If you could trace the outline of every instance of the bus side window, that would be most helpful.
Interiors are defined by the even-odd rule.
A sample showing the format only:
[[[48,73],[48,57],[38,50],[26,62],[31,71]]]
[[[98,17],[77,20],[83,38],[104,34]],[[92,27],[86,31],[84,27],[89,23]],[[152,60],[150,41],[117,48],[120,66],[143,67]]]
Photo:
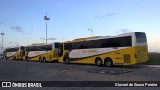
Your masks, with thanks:
[[[82,44],[79,48],[80,49],[86,49],[87,47],[86,46]]]
[[[45,48],[47,52],[48,51],[52,50],[52,47],[49,47],[49,46]]]

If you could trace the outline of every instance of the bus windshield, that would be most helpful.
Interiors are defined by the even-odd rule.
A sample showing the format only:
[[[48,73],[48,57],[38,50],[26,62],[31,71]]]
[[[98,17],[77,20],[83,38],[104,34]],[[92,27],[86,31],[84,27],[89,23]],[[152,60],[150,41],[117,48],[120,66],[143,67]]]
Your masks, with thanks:
[[[136,37],[136,42],[139,43],[146,43],[147,42],[145,33],[139,32],[137,32],[135,33]]]

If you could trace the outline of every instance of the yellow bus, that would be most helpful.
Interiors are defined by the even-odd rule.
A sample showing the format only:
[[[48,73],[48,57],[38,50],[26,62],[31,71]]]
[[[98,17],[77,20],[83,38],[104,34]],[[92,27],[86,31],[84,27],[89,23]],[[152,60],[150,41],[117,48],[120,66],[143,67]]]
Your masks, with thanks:
[[[28,60],[29,62],[29,60],[34,61],[46,62],[47,61],[54,61],[58,60],[58,51],[57,51],[59,43],[58,42],[56,43],[48,44],[38,45],[26,46],[25,49],[25,53],[24,60]]]
[[[149,60],[148,55],[148,49],[146,35],[144,32],[132,32],[128,33],[124,33],[119,35],[113,36],[102,36],[98,37],[82,38],[71,41],[64,42],[60,44],[58,52],[59,56],[59,62],[63,62],[67,64],[70,63],[76,63],[93,64],[97,64],[95,65],[100,66],[104,65],[108,67],[110,67],[114,65],[128,65],[146,62]]]
[[[5,49],[3,53],[4,55],[3,54],[4,59],[5,59],[8,60],[6,59],[15,60],[23,60],[23,57],[25,53],[24,50],[24,46],[19,46],[15,47],[10,47]]]

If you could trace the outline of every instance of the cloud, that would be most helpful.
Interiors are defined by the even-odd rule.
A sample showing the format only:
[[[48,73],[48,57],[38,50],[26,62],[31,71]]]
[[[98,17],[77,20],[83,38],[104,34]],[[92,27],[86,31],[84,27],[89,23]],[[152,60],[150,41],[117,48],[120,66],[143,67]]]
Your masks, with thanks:
[[[119,30],[115,33],[118,34],[119,34],[131,32],[132,31],[126,28],[123,28]]]
[[[107,13],[107,14],[100,16],[96,15],[95,18],[101,18],[101,19],[112,16],[117,15],[114,13]]]
[[[131,32],[129,29],[124,28],[119,31],[123,33]]]
[[[33,34],[31,33],[22,33],[25,34]]]
[[[11,30],[18,32],[24,33],[23,32],[25,31],[21,30],[24,28],[20,26],[11,26],[11,28],[10,26]]]
[[[47,40],[56,40],[56,38],[47,38]]]
[[[4,25],[4,23],[2,22],[0,22],[1,25]]]

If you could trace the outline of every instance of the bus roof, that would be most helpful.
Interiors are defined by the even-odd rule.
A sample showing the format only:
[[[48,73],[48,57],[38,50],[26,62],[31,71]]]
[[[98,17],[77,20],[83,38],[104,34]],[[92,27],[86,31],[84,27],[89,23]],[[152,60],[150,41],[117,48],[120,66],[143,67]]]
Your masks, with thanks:
[[[19,47],[17,48],[21,47],[25,47],[23,46],[13,46],[11,47],[4,48],[6,49],[15,48]]]
[[[83,41],[94,40],[103,39],[110,38],[121,37],[126,36],[130,36],[136,33],[134,32],[129,32],[127,33],[123,33],[118,35],[112,36],[96,36],[92,37],[80,38],[72,40],[73,41],[67,41],[63,43],[76,42]],[[143,33],[145,32],[140,32]]]
[[[47,45],[51,45],[57,43],[61,43],[59,42],[56,42],[52,43],[46,43],[48,44],[44,43],[33,43],[35,44],[25,46],[25,47],[38,46]]]

